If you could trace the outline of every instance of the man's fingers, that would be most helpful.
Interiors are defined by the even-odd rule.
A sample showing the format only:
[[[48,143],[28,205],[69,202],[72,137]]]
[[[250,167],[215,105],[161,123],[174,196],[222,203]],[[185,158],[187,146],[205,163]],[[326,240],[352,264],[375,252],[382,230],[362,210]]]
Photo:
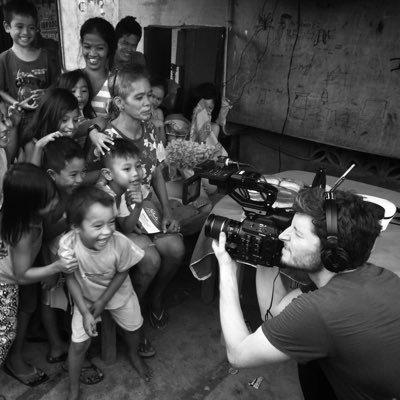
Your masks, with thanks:
[[[219,239],[219,246],[221,249],[225,249],[226,239],[226,234],[224,232],[220,232]]]

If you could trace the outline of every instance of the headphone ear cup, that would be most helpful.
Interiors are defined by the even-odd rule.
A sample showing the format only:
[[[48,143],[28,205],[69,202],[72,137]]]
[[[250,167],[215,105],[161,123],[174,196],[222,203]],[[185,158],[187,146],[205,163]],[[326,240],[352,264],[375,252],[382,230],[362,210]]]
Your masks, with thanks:
[[[350,262],[347,252],[343,248],[339,247],[328,247],[321,252],[321,261],[325,268],[330,271],[336,273],[341,272],[345,270],[349,267]]]

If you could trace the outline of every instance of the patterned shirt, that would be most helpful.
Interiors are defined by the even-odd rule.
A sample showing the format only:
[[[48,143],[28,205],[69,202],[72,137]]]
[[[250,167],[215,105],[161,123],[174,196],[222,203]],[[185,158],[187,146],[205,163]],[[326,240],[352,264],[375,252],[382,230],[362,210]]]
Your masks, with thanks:
[[[108,113],[109,105],[111,101],[111,96],[108,87],[108,78],[107,78],[104,83],[100,90],[97,94],[92,100],[91,103],[92,107],[95,112],[97,116],[101,116],[105,118],[109,117],[108,116]]]

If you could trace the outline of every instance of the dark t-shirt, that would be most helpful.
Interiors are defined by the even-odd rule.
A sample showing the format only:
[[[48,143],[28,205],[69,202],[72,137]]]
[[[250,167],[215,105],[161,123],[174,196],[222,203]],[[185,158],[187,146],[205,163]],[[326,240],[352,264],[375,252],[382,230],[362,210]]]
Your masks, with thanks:
[[[375,399],[373,400],[400,398],[400,279],[393,272],[368,264],[351,272],[338,274],[325,286],[313,292],[303,294],[291,302],[283,312],[276,317],[264,323],[262,327],[264,333],[271,344],[281,351],[300,362],[317,360],[332,385],[339,399],[348,400]]]
[[[17,57],[11,48],[0,54],[0,89],[8,93],[15,99],[20,101],[30,96],[31,90],[48,88],[55,79],[57,75],[57,67],[48,55],[47,50],[41,49],[39,56],[36,60],[29,62],[24,61]]]

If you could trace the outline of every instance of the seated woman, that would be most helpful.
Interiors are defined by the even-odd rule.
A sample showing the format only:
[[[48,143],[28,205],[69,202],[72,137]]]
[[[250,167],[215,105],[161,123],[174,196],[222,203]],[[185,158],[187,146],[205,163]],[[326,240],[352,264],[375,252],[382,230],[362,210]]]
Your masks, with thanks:
[[[168,322],[168,316],[163,297],[166,288],[178,270],[183,260],[185,250],[182,238],[179,232],[179,224],[173,217],[169,204],[165,183],[160,166],[162,159],[162,155],[159,151],[159,142],[155,134],[154,126],[150,121],[151,115],[149,95],[151,91],[148,76],[143,67],[138,66],[130,69],[115,70],[109,79],[109,89],[119,113],[117,117],[111,121],[105,130],[105,134],[112,138],[122,138],[132,143],[139,148],[144,175],[141,188],[143,199],[149,200],[157,197],[161,216],[161,232],[150,235],[146,234],[135,226],[121,226],[121,231],[131,237],[133,241],[145,250],[146,265],[140,263],[132,273],[138,298],[142,302],[145,293],[152,281],[152,291],[150,300],[149,315],[151,325],[158,329],[164,328]],[[100,168],[95,159],[91,168]]]

